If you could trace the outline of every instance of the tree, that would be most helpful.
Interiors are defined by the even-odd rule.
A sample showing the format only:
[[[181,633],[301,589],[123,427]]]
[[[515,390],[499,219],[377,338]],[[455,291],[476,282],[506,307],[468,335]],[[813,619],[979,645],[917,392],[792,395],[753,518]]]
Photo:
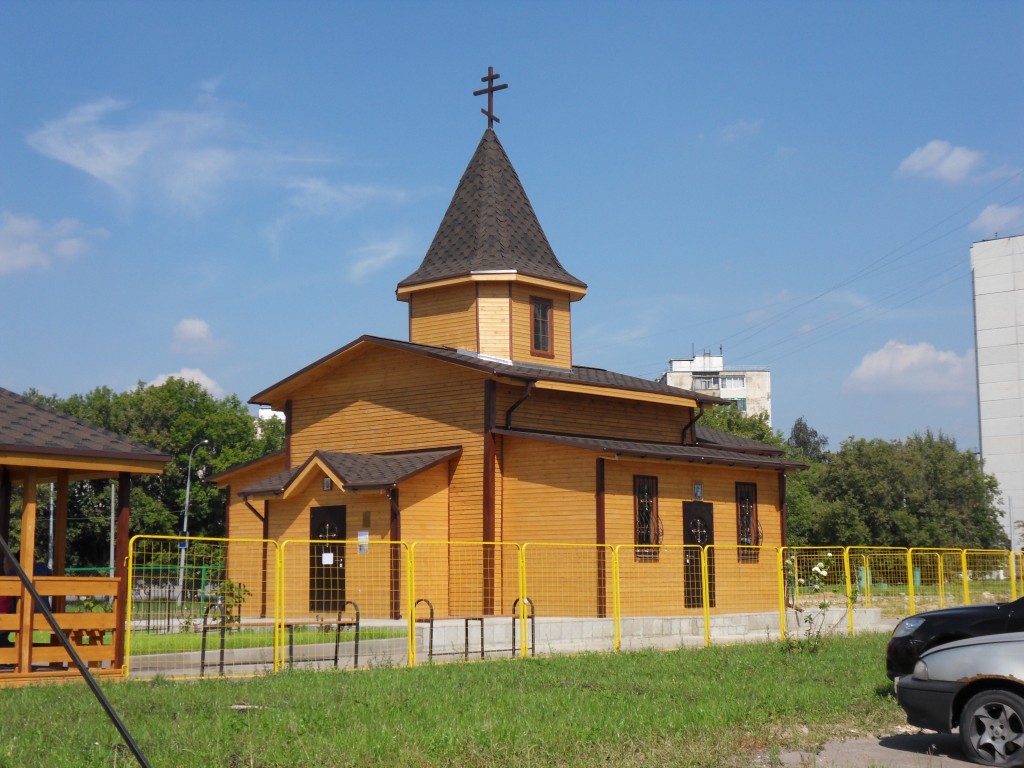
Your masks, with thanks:
[[[811,462],[824,462],[827,457],[828,438],[809,426],[802,415],[794,423],[787,441],[787,445],[793,455],[801,457]]]
[[[700,421],[702,425],[725,432],[781,448],[785,448],[785,441],[781,433],[772,429],[769,423],[767,414],[760,414],[748,416],[739,411],[734,405],[716,407],[705,412]]]
[[[197,447],[193,454],[189,509],[189,532],[193,535],[223,535],[225,503],[221,491],[201,480],[236,465],[265,455],[283,446],[284,425],[276,419],[261,420],[252,415],[234,394],[218,400],[196,382],[173,378],[158,386],[147,386],[140,382],[133,391],[118,393],[102,386],[84,395],[73,395],[65,399],[42,396],[31,390],[25,395],[92,424],[110,430],[173,457],[162,474],[133,476],[131,495],[131,533],[174,535],[181,527],[190,452],[205,438],[210,444]],[[110,481],[74,483],[70,493],[68,520],[68,566],[106,563],[109,553]]]
[[[902,440],[887,441],[850,438],[835,452],[827,452],[827,439],[798,418],[786,442],[767,425],[766,419],[745,417],[730,407],[709,412],[701,422],[726,432],[787,448],[792,459],[809,464],[808,469],[787,477],[786,501],[787,543],[792,546],[884,546],[901,547],[1006,548],[1009,544],[996,503],[998,482],[983,471],[979,458],[970,451],[959,451],[953,438],[928,431]]]
[[[830,458],[812,491],[823,504],[808,530],[809,543],[906,547],[1005,548],[1009,543],[1000,523],[997,505],[998,485],[992,476],[985,474],[975,453],[958,450],[954,438],[929,432],[894,441],[849,439]]]

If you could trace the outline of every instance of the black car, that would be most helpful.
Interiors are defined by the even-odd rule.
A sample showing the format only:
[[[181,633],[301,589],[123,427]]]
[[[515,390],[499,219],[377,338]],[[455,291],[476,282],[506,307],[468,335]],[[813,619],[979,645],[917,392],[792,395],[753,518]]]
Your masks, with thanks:
[[[921,653],[937,645],[956,640],[1000,633],[1024,631],[1024,597],[1012,602],[963,606],[920,613],[902,620],[895,629],[888,645],[886,655],[887,676],[894,679],[913,672],[914,666]]]

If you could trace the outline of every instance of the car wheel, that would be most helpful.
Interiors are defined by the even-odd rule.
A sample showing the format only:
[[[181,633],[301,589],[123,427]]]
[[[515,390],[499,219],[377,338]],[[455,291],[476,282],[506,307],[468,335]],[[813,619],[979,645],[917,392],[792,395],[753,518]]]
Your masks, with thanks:
[[[987,765],[1010,766],[1024,766],[1024,699],[1018,695],[1004,690],[988,690],[975,695],[967,702],[960,717],[959,729],[961,744],[965,755],[974,762]]]

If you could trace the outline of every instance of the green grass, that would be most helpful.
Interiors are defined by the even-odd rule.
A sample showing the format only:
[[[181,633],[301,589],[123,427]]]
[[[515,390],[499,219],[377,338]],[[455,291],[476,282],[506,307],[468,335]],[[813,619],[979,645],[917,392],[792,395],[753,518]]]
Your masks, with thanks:
[[[856,638],[830,638],[814,653],[773,643],[713,647],[709,649],[499,661],[343,672],[287,672],[248,681],[150,682],[106,683],[103,688],[153,767],[202,766],[206,768],[282,768],[286,766],[415,766],[419,768],[450,766],[743,766],[791,747],[812,749],[834,735],[882,734],[904,721],[884,672],[885,635],[868,635]],[[0,690],[0,767],[42,765],[52,768],[122,767],[136,764],[86,686],[77,685]]]

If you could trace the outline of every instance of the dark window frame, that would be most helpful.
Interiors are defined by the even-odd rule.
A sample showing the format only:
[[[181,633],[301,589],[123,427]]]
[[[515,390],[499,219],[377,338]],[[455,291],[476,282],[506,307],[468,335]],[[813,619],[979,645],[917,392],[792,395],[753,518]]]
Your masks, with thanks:
[[[531,356],[554,358],[553,320],[554,312],[554,300],[540,297],[530,297],[530,336]]]
[[[636,561],[658,561],[660,556],[658,545],[662,544],[662,529],[658,511],[658,476],[633,475],[634,516],[634,557]]]
[[[758,518],[757,483],[741,482],[735,484],[736,494],[738,559],[742,561],[757,562],[759,558],[759,546],[762,540],[761,529]]]

